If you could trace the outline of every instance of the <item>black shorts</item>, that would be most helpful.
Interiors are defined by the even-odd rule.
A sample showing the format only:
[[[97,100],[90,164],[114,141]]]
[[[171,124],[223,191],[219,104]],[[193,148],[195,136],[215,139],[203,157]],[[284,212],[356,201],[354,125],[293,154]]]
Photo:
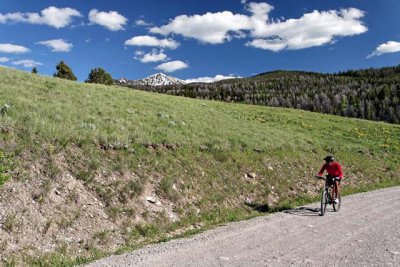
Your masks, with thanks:
[[[341,181],[341,180],[342,179],[337,176],[327,175],[327,180],[329,184],[334,184],[335,179],[337,182],[338,180],[339,185]]]

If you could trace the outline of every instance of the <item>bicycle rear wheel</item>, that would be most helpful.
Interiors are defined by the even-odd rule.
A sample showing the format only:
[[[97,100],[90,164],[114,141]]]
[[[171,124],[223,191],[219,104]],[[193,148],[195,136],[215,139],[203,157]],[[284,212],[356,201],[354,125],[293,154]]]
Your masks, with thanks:
[[[328,202],[327,190],[325,189],[322,190],[321,198],[321,202],[320,215],[323,216],[325,215],[326,209]]]
[[[338,212],[340,210],[341,204],[341,197],[340,193],[338,193],[336,194],[338,195],[334,194],[336,199],[338,200],[338,203],[335,203],[333,200],[333,207],[334,211]]]

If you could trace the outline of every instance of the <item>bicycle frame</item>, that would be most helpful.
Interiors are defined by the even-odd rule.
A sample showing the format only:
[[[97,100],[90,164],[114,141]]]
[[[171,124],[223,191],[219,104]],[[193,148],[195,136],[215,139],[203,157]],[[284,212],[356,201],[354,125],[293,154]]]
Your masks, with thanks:
[[[326,211],[326,208],[328,204],[333,205],[334,212],[335,211],[339,211],[341,204],[341,198],[339,193],[336,187],[336,190],[335,190],[337,178],[328,178],[328,176],[324,177],[316,176],[317,178],[325,180],[325,184],[321,195],[321,204],[320,215],[323,217]],[[334,203],[334,198],[338,198],[338,203]],[[333,197],[333,195],[336,191],[338,194]],[[333,180],[328,180],[328,179],[332,179]]]

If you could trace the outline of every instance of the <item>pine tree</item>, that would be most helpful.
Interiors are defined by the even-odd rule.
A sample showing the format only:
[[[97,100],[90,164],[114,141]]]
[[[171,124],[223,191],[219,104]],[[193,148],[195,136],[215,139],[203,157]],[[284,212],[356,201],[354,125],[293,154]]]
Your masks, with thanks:
[[[54,77],[58,77],[64,79],[72,80],[75,81],[77,80],[76,76],[73,74],[72,70],[69,66],[64,63],[64,61],[60,61],[56,66],[56,73],[53,74]]]
[[[88,76],[88,79],[84,82],[89,83],[95,83],[100,84],[111,85],[113,84],[113,80],[110,74],[108,73],[103,69],[99,67],[99,68],[92,69]]]
[[[38,73],[38,71],[35,65],[32,69],[31,73],[36,74]]]

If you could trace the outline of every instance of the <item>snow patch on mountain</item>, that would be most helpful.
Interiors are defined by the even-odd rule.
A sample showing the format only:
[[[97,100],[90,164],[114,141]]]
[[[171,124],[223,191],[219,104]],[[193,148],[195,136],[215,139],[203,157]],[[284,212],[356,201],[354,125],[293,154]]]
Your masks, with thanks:
[[[142,80],[143,81],[145,85],[157,86],[166,85],[173,85],[186,84],[185,81],[175,78],[171,76],[166,75],[162,73],[156,73],[158,74],[154,74]]]
[[[158,73],[151,75],[141,80],[128,80],[124,78],[122,78],[116,81],[116,82],[120,84],[131,85],[140,85],[155,86],[176,85],[181,85],[186,84],[186,82],[177,78],[170,76],[167,75],[163,73]]]

